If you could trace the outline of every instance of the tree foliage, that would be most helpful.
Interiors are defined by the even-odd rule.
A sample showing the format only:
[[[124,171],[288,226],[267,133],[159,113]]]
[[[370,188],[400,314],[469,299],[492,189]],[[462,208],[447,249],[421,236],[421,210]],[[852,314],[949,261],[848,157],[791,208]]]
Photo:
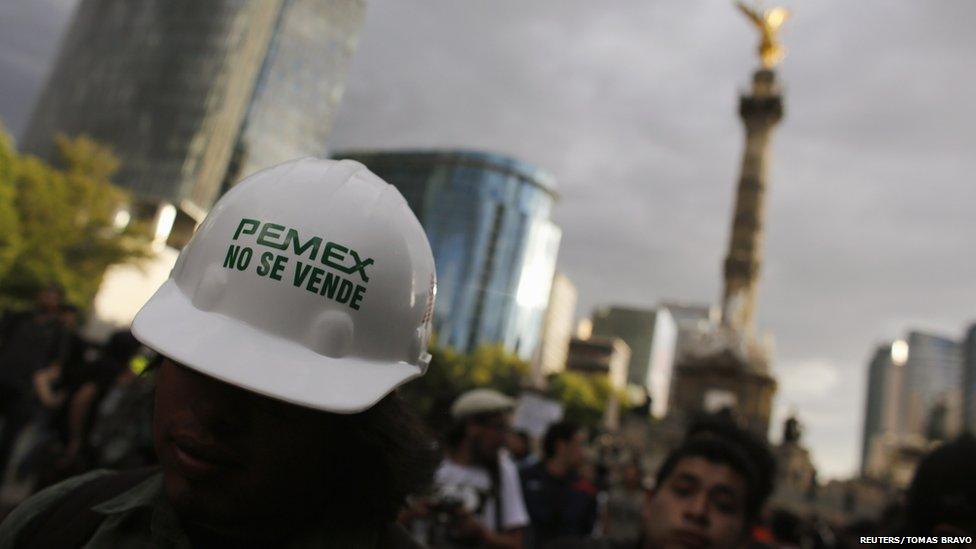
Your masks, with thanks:
[[[106,269],[112,264],[147,257],[149,248],[148,230],[138,224],[130,224],[123,230],[115,229],[114,222],[115,214],[129,200],[126,194],[109,180],[120,164],[109,150],[84,136],[72,138],[61,136],[56,138],[59,161],[57,165],[49,164],[36,157],[18,154],[12,147],[9,136],[4,133],[0,141],[0,230],[3,248],[0,252],[0,305],[4,308],[22,308],[30,305],[38,288],[54,283],[65,288],[67,300],[86,308],[95,295]]]
[[[615,395],[615,391],[606,376],[585,375],[577,372],[567,371],[551,375],[547,378],[550,397],[562,403],[564,408],[564,419],[572,421],[584,426],[595,428],[600,424],[611,397]],[[617,395],[619,400],[623,395]]]
[[[435,341],[428,349],[432,356],[430,365],[425,375],[407,384],[401,390],[401,394],[436,430],[445,427],[449,421],[449,408],[456,397],[468,390],[481,387],[492,388],[513,397],[519,393],[522,381],[528,373],[529,365],[516,356],[506,352],[501,345],[484,345],[469,354],[461,354],[450,348],[438,346]]]

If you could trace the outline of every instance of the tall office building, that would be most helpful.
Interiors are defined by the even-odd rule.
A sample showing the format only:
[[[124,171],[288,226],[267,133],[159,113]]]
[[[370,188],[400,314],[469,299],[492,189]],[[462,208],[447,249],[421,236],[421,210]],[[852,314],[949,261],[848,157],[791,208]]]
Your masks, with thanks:
[[[285,0],[264,62],[236,144],[232,161],[225,177],[225,184],[229,185],[259,170],[299,157],[324,155],[335,117],[345,86],[345,78],[365,12],[365,0]]]
[[[525,359],[531,359],[537,348],[553,279],[561,232],[549,219],[556,196],[552,177],[533,166],[503,155],[466,151],[340,151],[334,157],[356,159],[401,191],[426,230],[434,255],[438,278],[438,292],[433,323],[439,342],[465,352],[485,343],[498,343]]]
[[[882,345],[877,348],[868,367],[867,388],[864,422],[862,438],[861,472],[867,476],[872,458],[871,453],[879,447],[878,438],[891,435],[896,432],[897,427],[903,370],[908,350],[907,342],[902,341]]]
[[[963,375],[962,386],[963,390],[964,426],[965,430],[972,434],[976,434],[976,323],[973,323],[967,330],[963,343]]]
[[[928,439],[939,439],[953,436],[962,430],[962,350],[959,343],[944,337],[914,331],[909,333],[907,340],[908,352],[899,405],[898,433],[902,435],[918,435]]]
[[[592,313],[592,335],[599,337],[614,337],[622,339],[630,349],[627,379],[628,383],[650,390],[650,381],[649,377],[652,354],[652,345],[654,334],[656,313],[655,309],[643,309],[618,306],[600,307]]]
[[[561,273],[557,272],[554,277],[543,322],[540,342],[532,364],[532,383],[537,386],[542,386],[547,375],[565,370],[570,341],[573,336],[577,298],[577,290],[570,280]]]
[[[132,192],[138,202],[151,206],[168,205],[177,209],[177,227],[190,228],[202,219],[220,192],[236,144],[240,144],[237,164],[247,170],[288,157],[324,152],[324,144],[343,74],[364,9],[362,0],[100,0],[81,0],[61,45],[59,55],[20,144],[26,151],[51,158],[55,133],[86,134],[111,147],[123,163],[114,181]]]
[[[665,417],[668,409],[674,368],[676,360],[678,339],[680,331],[672,313],[666,307],[658,307],[655,312],[655,319],[651,345],[651,357],[647,377],[648,383],[647,390],[651,400],[650,410],[653,416],[660,418]]]

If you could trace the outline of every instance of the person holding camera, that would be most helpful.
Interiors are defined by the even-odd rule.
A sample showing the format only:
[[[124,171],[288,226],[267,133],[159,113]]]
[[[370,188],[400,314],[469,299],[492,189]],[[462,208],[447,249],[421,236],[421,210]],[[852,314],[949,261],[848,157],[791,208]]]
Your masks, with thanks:
[[[510,426],[510,416],[515,404],[512,399],[496,391],[488,389],[476,389],[460,395],[451,407],[452,425],[446,437],[446,456],[434,475],[435,497],[427,503],[436,527],[438,510],[441,515],[447,514],[445,540],[431,540],[431,545],[440,544],[458,547],[468,546],[513,549],[521,549],[523,541],[523,531],[530,521],[522,495],[518,470],[508,453],[503,449]]]

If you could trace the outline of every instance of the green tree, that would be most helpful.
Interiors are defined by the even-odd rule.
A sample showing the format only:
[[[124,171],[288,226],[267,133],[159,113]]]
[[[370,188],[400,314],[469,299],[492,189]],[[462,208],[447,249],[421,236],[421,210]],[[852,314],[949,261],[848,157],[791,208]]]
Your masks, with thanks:
[[[15,166],[16,154],[9,136],[0,125],[0,280],[2,280],[14,261],[21,248],[22,242],[22,234],[18,215],[14,204],[16,195],[15,176]]]
[[[615,395],[622,406],[626,404],[625,394],[615,390],[605,375],[587,375],[576,372],[568,371],[550,375],[547,379],[549,396],[563,404],[564,410],[564,418],[590,428],[598,428],[611,398]]]
[[[420,415],[438,430],[448,426],[450,406],[457,396],[470,389],[481,387],[492,388],[513,397],[519,393],[521,384],[529,369],[528,363],[505,351],[501,345],[487,345],[479,347],[470,354],[461,354],[450,348],[442,347],[432,342],[429,351],[433,355],[426,375],[407,384],[401,389],[401,393]]]
[[[134,223],[121,230],[114,227],[114,215],[128,201],[128,196],[109,181],[119,164],[111,152],[85,136],[70,138],[62,136],[55,138],[60,160],[55,167],[33,156],[15,154],[9,147],[9,137],[5,136],[8,155],[0,154],[0,186],[5,175],[12,183],[13,204],[19,229],[19,237],[6,271],[0,279],[0,307],[21,308],[29,306],[37,289],[47,284],[56,283],[64,287],[68,301],[87,307],[96,293],[106,269],[113,264],[147,257],[149,252],[148,232],[144,226]],[[4,214],[0,209],[0,224]]]

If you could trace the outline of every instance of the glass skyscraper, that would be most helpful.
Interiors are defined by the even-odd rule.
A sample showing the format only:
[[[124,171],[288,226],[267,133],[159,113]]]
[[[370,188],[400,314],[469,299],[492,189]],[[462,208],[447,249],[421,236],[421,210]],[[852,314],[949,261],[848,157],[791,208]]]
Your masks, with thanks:
[[[288,158],[324,153],[333,111],[341,94],[345,70],[365,8],[361,0],[81,0],[63,39],[59,55],[21,141],[24,150],[46,158],[53,156],[53,136],[59,132],[71,135],[86,134],[113,149],[122,163],[114,182],[131,191],[136,201],[150,205],[168,204],[198,223],[207,212],[230,175],[244,174]]]
[[[467,353],[482,344],[498,343],[525,359],[530,359],[537,347],[554,273],[561,232],[549,219],[556,196],[552,177],[533,166],[503,155],[479,152],[450,151],[341,151],[333,156],[357,160],[401,191],[425,228],[434,254],[438,278],[438,290],[433,324],[440,343]]]
[[[230,185],[259,170],[303,156],[324,155],[338,105],[344,91],[345,76],[357,43],[357,32],[361,25],[365,10],[364,0],[283,0],[274,32],[235,147],[233,159],[225,178],[225,185]]]

